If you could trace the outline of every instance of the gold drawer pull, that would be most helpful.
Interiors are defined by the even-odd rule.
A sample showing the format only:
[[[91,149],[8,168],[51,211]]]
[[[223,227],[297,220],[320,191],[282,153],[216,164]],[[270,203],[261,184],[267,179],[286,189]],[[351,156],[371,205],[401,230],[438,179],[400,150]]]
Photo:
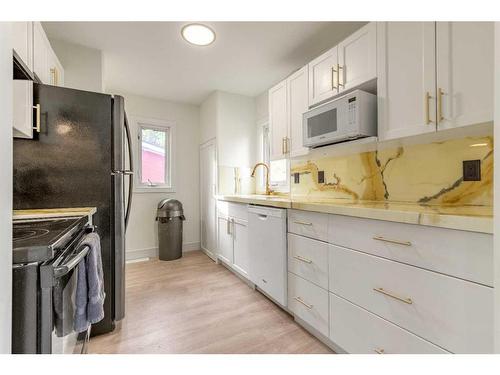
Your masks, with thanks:
[[[296,224],[308,226],[312,226],[313,224],[309,222],[295,221],[293,222]]]
[[[312,260],[302,257],[298,255],[295,255],[292,257],[300,261],[310,264],[312,263]]]
[[[380,348],[376,348],[375,350],[374,348],[374,352],[378,354],[385,354],[385,353],[384,349]]]
[[[306,308],[311,309],[313,308],[313,305],[308,304],[299,297],[294,297],[295,300],[300,303],[304,305]]]
[[[395,295],[387,291],[382,288],[373,288],[374,291],[382,294],[395,299],[404,303],[409,304],[413,304],[413,302],[411,298],[403,298]]]
[[[39,133],[41,132],[41,108],[40,104],[37,104],[32,107],[36,110],[36,126],[33,127],[33,131],[34,130]]]
[[[425,115],[425,121],[426,125],[427,125],[434,122],[430,119],[430,115],[429,102],[432,97],[429,92],[426,92],[425,94],[424,103],[425,109],[424,107]]]
[[[376,236],[372,239],[379,241],[387,242],[391,243],[396,244],[407,246],[411,246],[412,245],[411,242],[407,241],[403,241],[391,239],[386,238],[382,236]]]

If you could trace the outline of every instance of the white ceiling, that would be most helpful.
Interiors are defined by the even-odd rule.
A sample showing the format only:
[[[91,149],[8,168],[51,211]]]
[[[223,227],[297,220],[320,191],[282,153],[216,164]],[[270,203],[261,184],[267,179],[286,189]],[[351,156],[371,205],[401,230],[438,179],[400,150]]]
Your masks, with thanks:
[[[200,104],[214,89],[251,96],[258,95],[288,75],[362,26],[365,22],[206,22],[216,31],[217,39],[212,45],[204,47],[193,46],[185,42],[179,33],[184,23],[176,22],[44,22],[43,26],[50,38],[68,41],[103,51],[105,70],[104,83],[108,92],[118,91],[192,104]]]

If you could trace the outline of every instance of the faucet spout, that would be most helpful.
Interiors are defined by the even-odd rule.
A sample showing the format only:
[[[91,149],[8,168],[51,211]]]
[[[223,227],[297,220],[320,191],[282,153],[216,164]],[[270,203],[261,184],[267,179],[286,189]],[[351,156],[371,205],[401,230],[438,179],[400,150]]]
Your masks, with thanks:
[[[255,166],[253,168],[251,175],[251,177],[255,177],[255,174],[256,170],[259,166],[263,166],[264,167],[266,171],[265,178],[265,183],[266,195],[270,195],[272,192],[272,191],[269,186],[269,166],[266,164],[262,162],[255,164]]]

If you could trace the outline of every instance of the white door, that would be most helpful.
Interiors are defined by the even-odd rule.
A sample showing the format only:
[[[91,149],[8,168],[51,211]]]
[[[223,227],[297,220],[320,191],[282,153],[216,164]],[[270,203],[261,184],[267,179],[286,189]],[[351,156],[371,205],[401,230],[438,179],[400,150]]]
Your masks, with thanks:
[[[438,22],[436,39],[437,63],[438,112],[438,130],[445,129],[486,122],[493,121],[494,85],[494,22]]]
[[[269,120],[271,155],[270,153],[271,160],[280,159],[284,158],[286,153],[285,151],[287,134],[287,94],[286,79],[269,90]]]
[[[216,143],[214,139],[200,146],[200,205],[201,227],[201,246],[211,257],[215,259],[217,250],[217,211],[216,206],[217,202],[215,198],[216,190],[216,173],[217,169],[216,152]]]
[[[287,79],[288,101],[288,122],[289,126],[288,133],[289,137],[288,144],[290,156],[297,156],[306,154],[310,151],[307,147],[303,147],[302,114],[308,110],[308,66],[305,66],[293,74]]]
[[[233,243],[234,254],[233,265],[237,270],[245,276],[248,277],[249,263],[250,253],[249,255],[248,236],[248,225],[247,221],[242,220],[234,218],[232,221]]]
[[[376,22],[371,22],[354,33],[343,41],[338,46],[339,74],[339,90],[347,90],[376,78],[377,76],[377,69],[376,58],[377,54],[376,45]]]
[[[13,27],[12,31],[13,39],[13,48],[18,55],[21,59],[27,66],[31,70],[33,70],[33,22],[13,22]]]
[[[323,101],[333,96],[339,92],[338,79],[338,50],[336,46],[315,59],[308,64],[309,84],[309,106],[310,106]]]
[[[33,82],[26,80],[13,80],[13,136],[17,138],[25,138],[29,139],[33,138]]]
[[[231,222],[229,218],[220,216],[219,215],[217,229],[218,227],[218,239],[217,256],[221,259],[228,264],[232,265],[233,261],[233,238],[232,233]]]
[[[383,140],[392,139],[436,131],[435,58],[435,22],[378,22],[377,39],[378,49],[377,53],[378,85],[378,122],[379,138]]]

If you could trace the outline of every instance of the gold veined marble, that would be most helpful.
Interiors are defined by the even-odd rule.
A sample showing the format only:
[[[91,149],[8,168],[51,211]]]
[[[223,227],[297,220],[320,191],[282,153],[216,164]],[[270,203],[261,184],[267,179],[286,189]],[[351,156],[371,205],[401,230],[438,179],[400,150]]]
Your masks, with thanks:
[[[433,205],[466,205],[493,206],[493,137],[468,137],[460,139],[367,152],[343,157],[336,157],[305,161],[292,161],[291,173],[300,173],[300,183],[291,185],[291,195],[293,201],[296,197],[341,198],[353,200],[422,203]],[[476,182],[462,181],[462,160],[481,160],[481,181]],[[325,171],[325,183],[318,183],[317,171]]]

